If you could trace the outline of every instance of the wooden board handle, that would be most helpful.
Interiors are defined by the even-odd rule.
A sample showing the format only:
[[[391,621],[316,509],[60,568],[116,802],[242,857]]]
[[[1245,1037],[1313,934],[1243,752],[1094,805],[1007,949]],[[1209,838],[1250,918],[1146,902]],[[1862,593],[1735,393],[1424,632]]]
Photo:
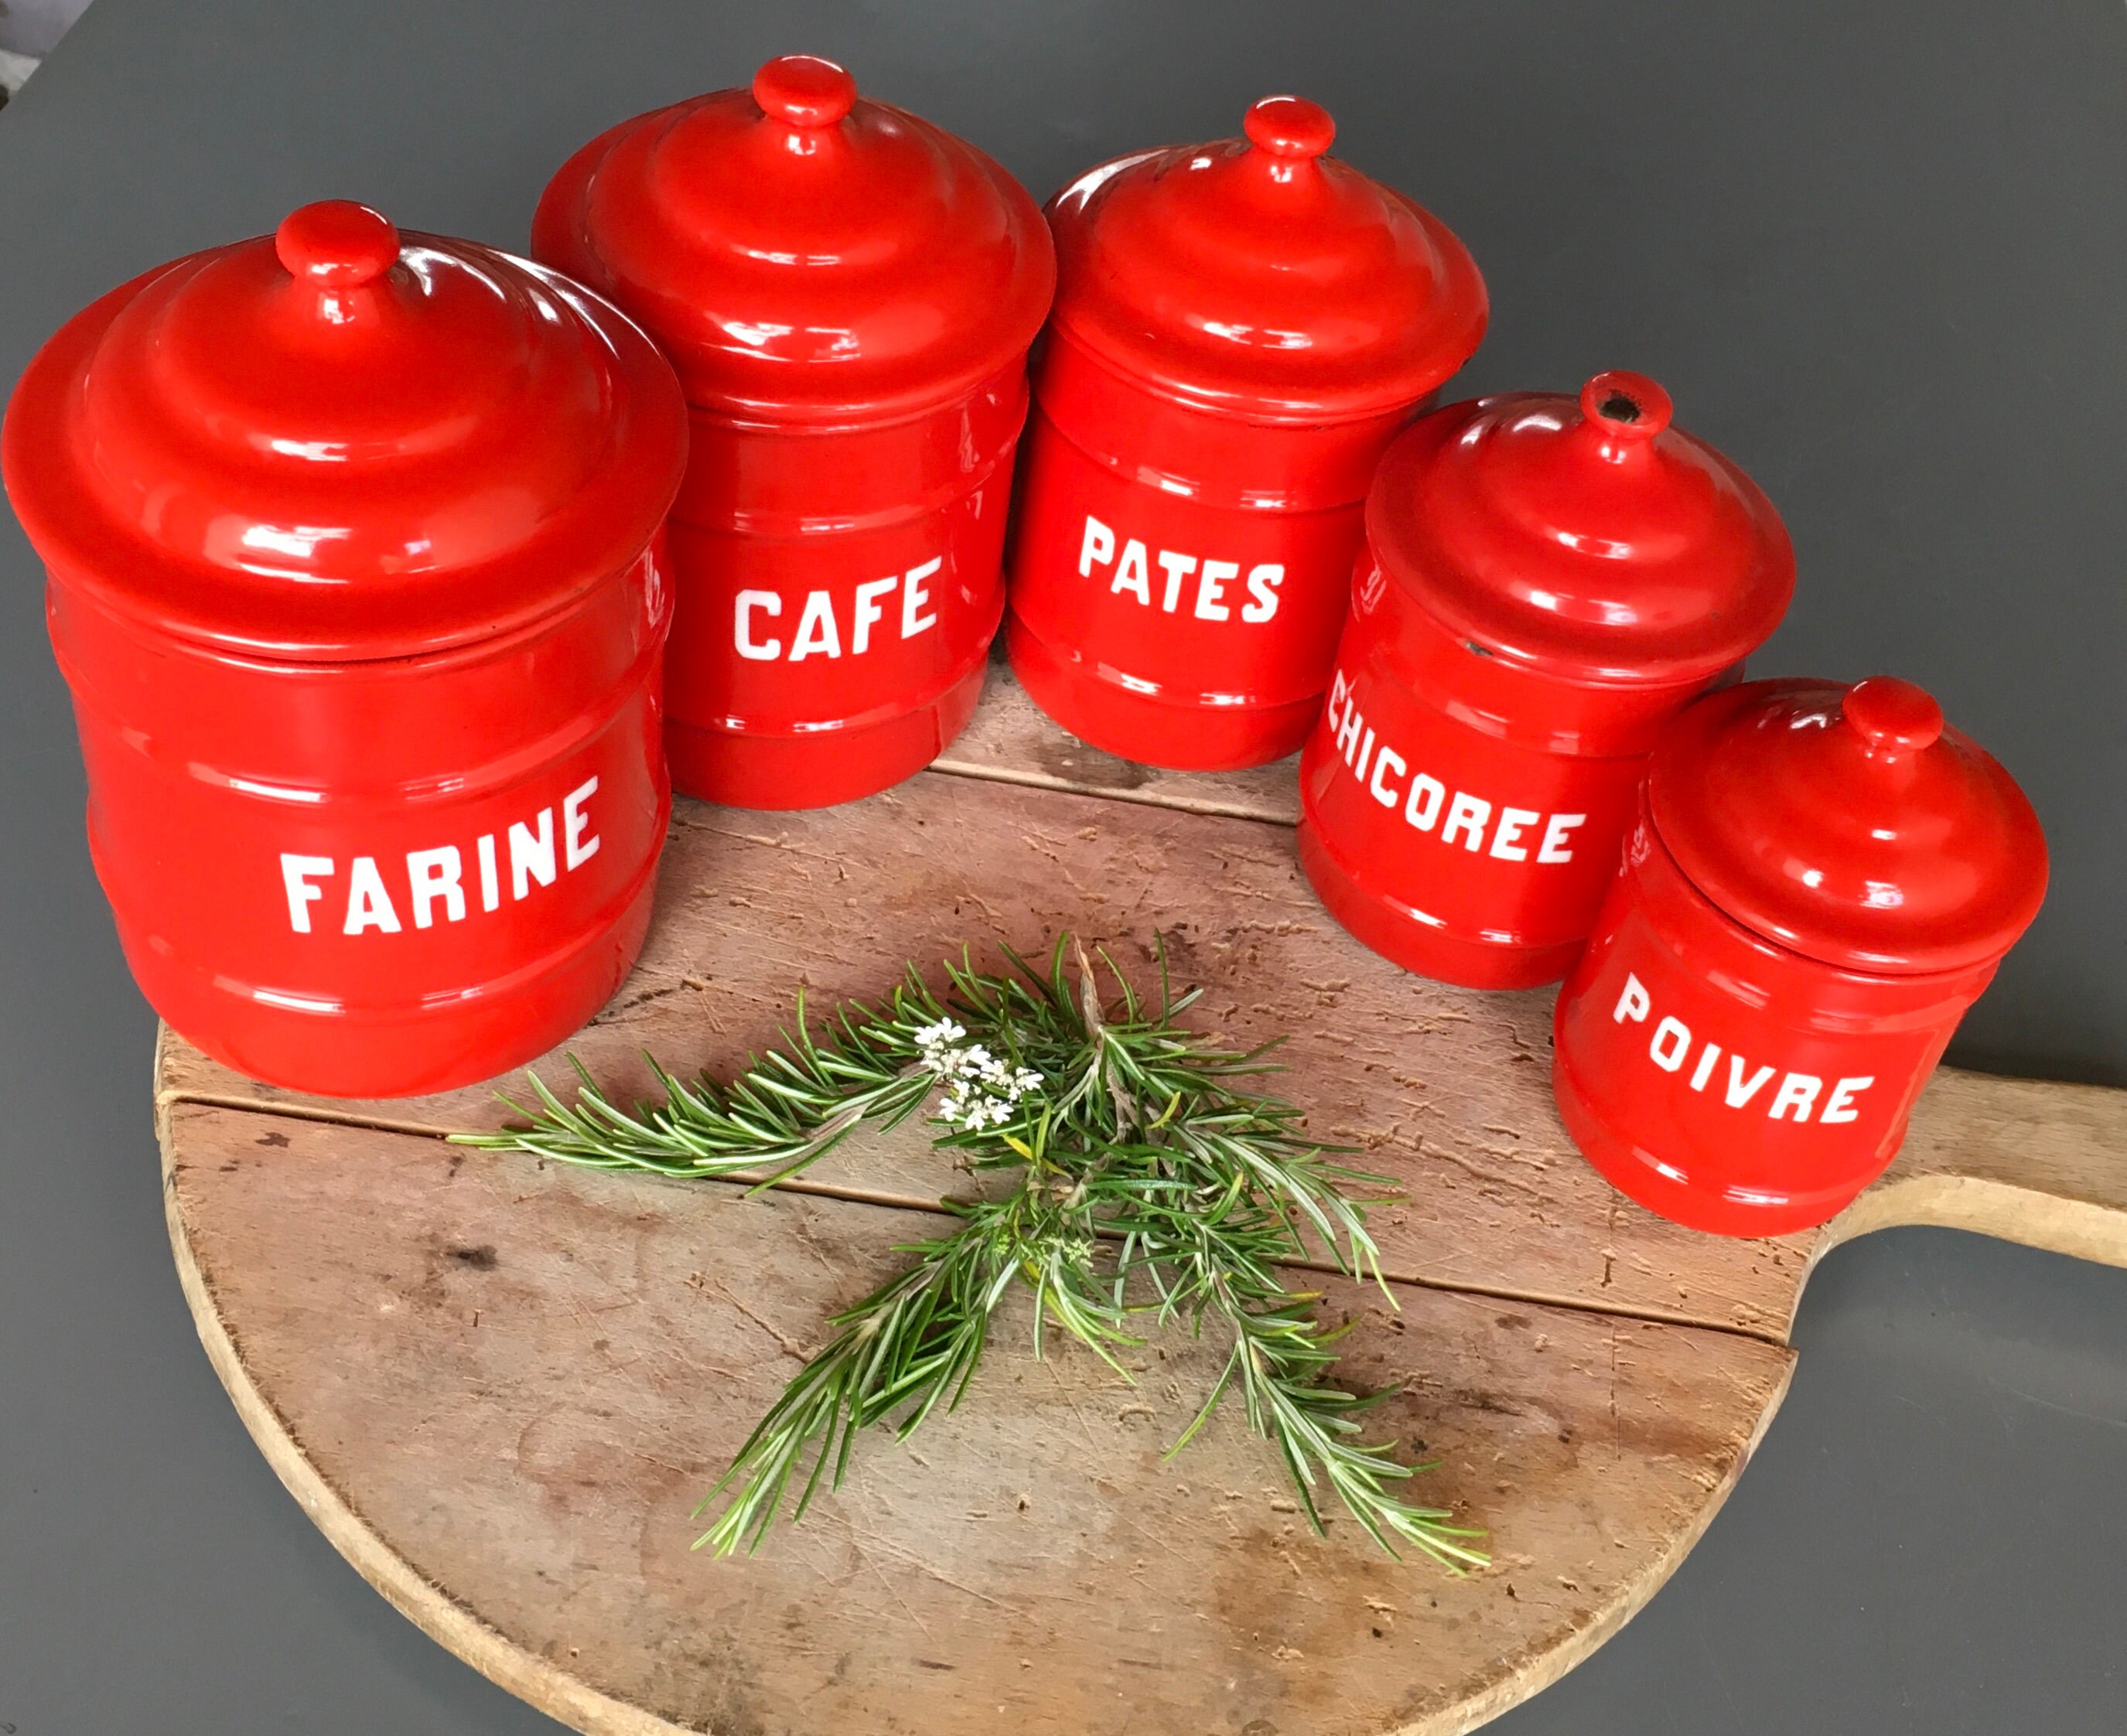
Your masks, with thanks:
[[[2127,1266],[2127,1090],[2001,1077],[1944,1067],[1921,1093],[1902,1150],[1885,1175],[1826,1229],[1814,1255],[1868,1231],[1902,1224],[1930,1224],[1964,1228],[2101,1263]]]

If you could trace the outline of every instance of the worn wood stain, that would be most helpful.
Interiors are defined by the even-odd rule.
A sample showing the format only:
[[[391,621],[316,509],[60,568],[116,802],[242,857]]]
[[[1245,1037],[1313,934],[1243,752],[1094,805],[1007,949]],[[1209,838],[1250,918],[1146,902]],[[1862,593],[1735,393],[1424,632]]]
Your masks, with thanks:
[[[1418,1488],[1488,1526],[1496,1565],[1464,1581],[1383,1559],[1348,1521],[1311,1535],[1267,1450],[1229,1410],[1172,1463],[1161,1459],[1215,1370],[1221,1347],[1168,1337],[1137,1352],[1130,1384],[1069,1349],[1032,1360],[1023,1310],[1007,1319],[966,1404],[904,1445],[881,1432],[861,1444],[848,1487],[747,1559],[692,1554],[692,1508],[841,1306],[879,1282],[967,1178],[941,1161],[921,1128],[857,1141],[775,1194],[599,1174],[446,1146],[438,1133],[506,1119],[490,1087],[408,1102],[326,1103],[250,1083],[164,1033],[156,1081],[173,1242],[203,1342],[255,1438],[312,1519],[398,1608],[497,1681],[577,1729],[622,1736],[1022,1729],[1063,1736],[1442,1736],[1472,1729],[1570,1668],[1644,1603],[1703,1530],[1777,1407],[1793,1365],[1787,1327],[1812,1262],[1840,1237],[1892,1223],[1946,1222],[2127,1265],[2127,1093],[1942,1072],[1893,1171],[1825,1232],[1750,1243],[1693,1235],[1622,1201],[1572,1151],[1550,1107],[1548,992],[1485,996],[1410,978],[1344,937],[1312,897],[1291,859],[1291,767],[1224,776],[1163,773],[1112,760],[1054,731],[1004,677],[940,767],[886,796],[819,814],[747,814],[680,804],[649,947],[623,992],[569,1048],[616,1092],[648,1090],[642,1048],[675,1067],[726,1069],[775,1036],[800,982],[817,1002],[879,993],[908,958],[1039,950],[1064,928],[1103,944],[1142,982],[1161,934],[1177,981],[1207,988],[1198,1022],[1244,1042],[1289,1032],[1286,1086],[1323,1138],[1356,1144],[1406,1195],[1376,1214],[1390,1295],[1322,1276],[1323,1308],[1354,1322],[1343,1367],[1365,1386],[1401,1385],[1378,1427],[1438,1465]]]

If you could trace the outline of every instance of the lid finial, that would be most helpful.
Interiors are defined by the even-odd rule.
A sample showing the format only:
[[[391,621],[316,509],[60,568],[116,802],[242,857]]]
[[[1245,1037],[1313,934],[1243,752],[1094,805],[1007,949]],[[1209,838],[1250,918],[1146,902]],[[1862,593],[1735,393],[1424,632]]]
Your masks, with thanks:
[[[280,263],[293,276],[321,289],[353,289],[370,283],[389,270],[400,257],[400,236],[393,224],[374,209],[352,201],[336,200],[315,202],[300,207],[285,218],[275,233],[275,249]]]
[[[1894,677],[1878,676],[1864,679],[1848,689],[1840,701],[1840,715],[1878,754],[1899,754],[1922,750],[1934,745],[1944,731],[1945,719],[1938,701],[1916,684]]]
[[[812,130],[833,126],[850,114],[858,95],[853,76],[837,64],[819,57],[793,54],[770,60],[759,69],[751,85],[752,96],[764,114],[798,129]]]
[[[1673,415],[1673,402],[1665,390],[1648,376],[1626,371],[1609,371],[1597,374],[1585,384],[1580,395],[1580,406],[1585,419],[1601,431],[1606,440],[1635,446],[1650,441],[1669,427]]]
[[[1327,153],[1335,136],[1335,123],[1326,110],[1310,100],[1287,95],[1274,95],[1261,99],[1250,107],[1244,119],[1244,133],[1252,144],[1277,157],[1296,159],[1315,158]]]

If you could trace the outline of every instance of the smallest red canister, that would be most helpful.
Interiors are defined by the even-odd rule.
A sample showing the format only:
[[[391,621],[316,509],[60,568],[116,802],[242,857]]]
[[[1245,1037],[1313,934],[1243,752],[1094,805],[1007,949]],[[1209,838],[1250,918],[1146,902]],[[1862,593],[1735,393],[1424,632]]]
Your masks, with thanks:
[[[1732,676],[1779,622],[1793,589],[1793,546],[1772,504],[1733,462],[1671,424],[1671,400],[1651,379],[1623,371],[1596,375],[1578,395],[1514,394],[1449,406],[1424,418],[1399,438],[1382,461],[1367,502],[1367,534],[1326,706],[1303,754],[1300,858],[1330,912],[1360,939],[1408,969],[1466,986],[1505,990],[1559,980],[1584,944],[1614,873],[1647,755],[1668,720],[1709,687]]]
[[[1935,700],[1911,683],[1878,676],[1849,688],[1813,680],[1756,681],[1707,697],[1683,713],[1654,755],[1622,871],[1556,1008],[1554,1081],[1561,1117],[1580,1150],[1620,1190],[1656,1212],[1694,1227],[1743,1236],[1775,1235],[1828,1221],[1883,1171],[1899,1148],[1911,1106],[1962,1018],[2039,909],[2047,880],[2046,847],[2033,808],[2003,767],[1945,721]]]

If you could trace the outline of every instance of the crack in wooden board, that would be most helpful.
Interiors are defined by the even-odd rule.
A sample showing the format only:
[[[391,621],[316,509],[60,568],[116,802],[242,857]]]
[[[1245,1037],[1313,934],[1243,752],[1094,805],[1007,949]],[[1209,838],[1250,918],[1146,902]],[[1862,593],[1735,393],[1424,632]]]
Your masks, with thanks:
[[[960,1176],[960,1185],[934,1195],[899,1194],[821,1180],[808,1175],[778,1178],[767,1172],[739,1171],[709,1176],[677,1179],[647,1175],[644,1179],[675,1185],[724,1187],[743,1193],[765,1190],[952,1218],[952,1204],[981,1197],[983,1177]],[[1695,1326],[1710,1331],[1731,1332],[1784,1346],[1785,1336],[1712,1322],[1678,1320],[1673,1316],[1499,1286],[1439,1281],[1384,1265],[1380,1276],[1392,1283],[1503,1301],[1570,1308],[1624,1318]],[[444,1140],[449,1136],[429,1127],[396,1124],[291,1105],[263,1105],[244,1099],[172,1094],[159,1100],[158,1114],[178,1105],[225,1109],[407,1137]],[[1296,1257],[1285,1263],[1292,1270],[1337,1276],[1348,1271],[1342,1259],[1319,1251],[1313,1257]],[[1009,1176],[999,1173],[992,1179],[999,1190],[1011,1185]]]
[[[1299,874],[1286,830],[1265,824],[928,773],[870,801],[817,813],[762,816],[681,803],[667,850],[659,908],[637,971],[596,1021],[567,1045],[613,1092],[632,1096],[652,1089],[641,1050],[676,1068],[727,1070],[778,1036],[800,982],[815,1005],[879,994],[908,959],[936,960],[973,939],[980,963],[998,963],[997,939],[1036,953],[1063,928],[1115,946],[1119,962],[1142,982],[1163,934],[1176,981],[1206,988],[1193,1022],[1243,1045],[1288,1035],[1278,1089],[1305,1105],[1320,1138],[1360,1147],[1357,1162],[1387,1175],[1408,1199],[1376,1214],[1385,1261],[1425,1284],[1551,1297],[1603,1308],[1781,1336],[1809,1255],[1810,1238],[1717,1242],[1624,1204],[1575,1152],[1557,1121],[1549,1093],[1549,993],[1482,996],[1412,977],[1363,948],[1329,920]],[[490,1086],[406,1102],[330,1105],[249,1082],[176,1041],[163,1057],[162,1095],[287,1107],[424,1132],[496,1126],[508,1117]],[[958,1182],[916,1126],[840,1148],[815,1172],[822,1182],[876,1193],[934,1199]],[[557,1052],[538,1063],[542,1077],[566,1089],[568,1074]]]
[[[1395,1312],[1371,1289],[1334,1284],[1324,1306],[1354,1322],[1342,1366],[1359,1384],[1407,1388],[1376,1414],[1381,1432],[1442,1463],[1418,1487],[1487,1525],[1498,1565],[1466,1581],[1381,1558],[1348,1521],[1314,1539],[1232,1406],[1177,1460],[1160,1460],[1214,1375],[1220,1347],[1173,1336],[1145,1347],[1126,1386],[1082,1353],[1028,1357],[1024,1313],[1007,1319],[967,1404],[904,1445],[877,1431],[860,1444],[850,1487],[750,1559],[721,1563],[688,1552],[689,1511],[839,1306],[875,1284],[926,1221],[868,1204],[657,1183],[334,1123],[175,1103],[164,1109],[167,1199],[181,1273],[209,1353],[276,1470],[334,1542],[405,1613],[497,1681],[580,1729],[601,1733],[990,1730],[999,1723],[1073,1736],[1306,1730],[1315,1736],[1441,1736],[1471,1729],[1569,1668],[1643,1603],[1705,1527],[1784,1393],[1793,1353],[1741,1335],[1399,1287]]]
[[[1197,1022],[1243,1043],[1291,1030],[1286,1090],[1407,1194],[1375,1218],[1401,1309],[1332,1281],[1327,1306],[1355,1313],[1345,1366],[1357,1379],[1408,1386],[1382,1418],[1445,1459],[1425,1488],[1489,1521],[1499,1568],[1449,1585],[1357,1549],[1348,1523],[1318,1544],[1280,1511],[1262,1449],[1227,1417],[1175,1467],[1154,1473],[1213,1351],[1163,1343],[1136,1387],[1114,1392],[1087,1357],[1032,1365],[1007,1343],[967,1411],[908,1450],[871,1441],[856,1489],[753,1563],[710,1564],[681,1552],[685,1510],[776,1391],[828,1307],[860,1293],[944,1196],[968,1188],[917,1126],[851,1142],[772,1196],[568,1171],[448,1147],[440,1134],[503,1118],[488,1086],[408,1103],[333,1103],[253,1086],[163,1032],[155,1095],[178,1265],[209,1354],[267,1456],[334,1544],[403,1611],[491,1677],[577,1728],[609,1736],[992,1728],[1002,1714],[1035,1731],[1447,1736],[1479,1725],[1585,1657],[1665,1578],[1711,1516],[1776,1406],[1793,1361],[1784,1339],[1812,1263],[1836,1241],[1892,1223],[1946,1223],[2127,1265],[2127,1093],[1941,1071],[1921,1096],[1899,1159],[1850,1211],[1816,1236],[1741,1244],[1677,1230],[1615,1195],[1570,1152],[1549,1104],[1547,995],[1469,995],[1401,975],[1335,929],[1293,868],[1291,767],[1198,776],[1123,765],[1062,738],[1005,679],[938,770],[871,802],[821,815],[750,816],[680,804],[649,946],[623,994],[571,1046],[617,1094],[649,1089],[638,1049],[722,1072],[775,1036],[799,981],[820,1000],[879,994],[901,967],[980,934],[1031,949],[1063,926],[1108,940],[1141,977],[1155,931],[1171,935],[1179,977],[1211,991]],[[538,1070],[566,1086],[558,1051]]]
[[[1264,766],[1222,773],[1176,772],[1126,760],[1091,746],[1060,729],[1035,707],[1006,664],[999,646],[981,705],[969,725],[933,764],[934,772],[1169,808],[1173,811],[1262,821],[1291,827],[1299,818],[1298,755]]]

